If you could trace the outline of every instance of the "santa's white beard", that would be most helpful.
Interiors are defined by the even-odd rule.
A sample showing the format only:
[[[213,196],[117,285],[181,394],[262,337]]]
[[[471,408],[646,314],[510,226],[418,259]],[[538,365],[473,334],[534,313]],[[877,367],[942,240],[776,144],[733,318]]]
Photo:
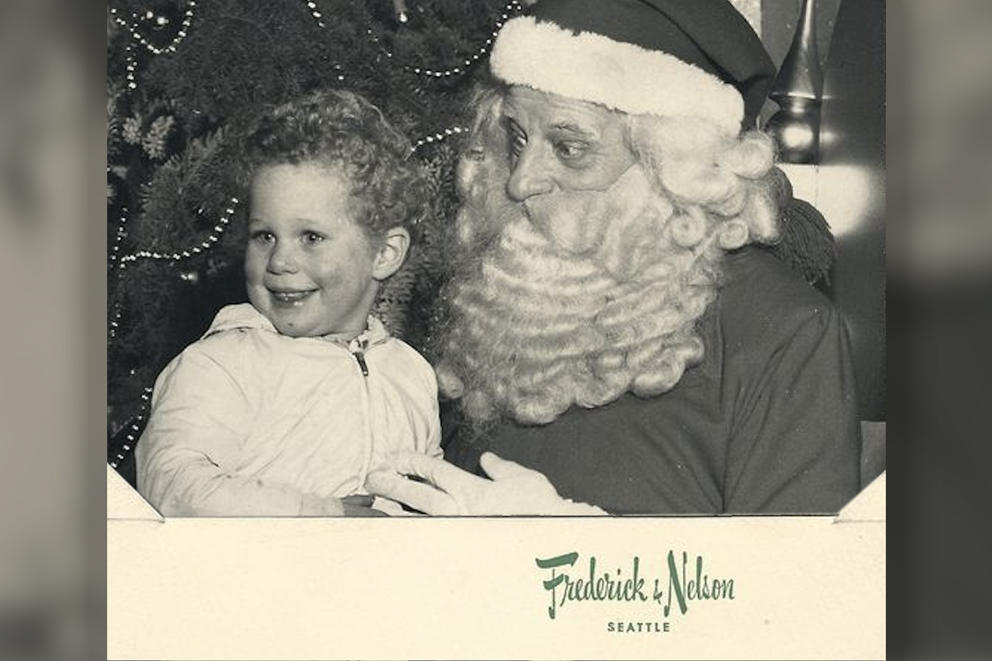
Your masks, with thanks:
[[[523,424],[548,424],[573,405],[591,408],[609,403],[628,391],[644,397],[665,393],[678,382],[686,368],[702,359],[703,347],[694,325],[716,295],[718,251],[683,249],[672,238],[673,226],[687,221],[662,194],[652,188],[641,166],[633,165],[608,191],[560,192],[527,202],[526,211],[492,190],[463,207],[458,229],[465,246],[479,252],[462,264],[449,289],[450,319],[443,336],[438,374],[442,393],[462,400],[463,411],[472,422],[483,423],[504,414]],[[502,231],[493,232],[496,217]]]

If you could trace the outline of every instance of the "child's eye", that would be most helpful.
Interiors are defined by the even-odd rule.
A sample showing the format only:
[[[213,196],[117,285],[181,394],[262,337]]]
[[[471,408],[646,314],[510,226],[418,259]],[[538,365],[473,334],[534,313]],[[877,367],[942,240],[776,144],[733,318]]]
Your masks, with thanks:
[[[319,233],[313,232],[308,232],[304,233],[304,242],[310,244],[315,244],[319,243],[323,241],[325,237]]]
[[[256,242],[263,243],[269,243],[274,241],[275,237],[273,233],[267,230],[257,230],[251,233],[251,239]]]

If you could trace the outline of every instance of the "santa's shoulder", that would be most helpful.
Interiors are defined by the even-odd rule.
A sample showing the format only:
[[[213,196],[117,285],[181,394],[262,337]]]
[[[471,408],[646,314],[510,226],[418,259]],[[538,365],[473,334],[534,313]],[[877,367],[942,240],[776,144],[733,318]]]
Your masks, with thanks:
[[[821,292],[806,282],[778,258],[758,248],[747,248],[728,255],[725,264],[725,281],[718,296],[715,311],[727,347],[730,351],[762,347],[773,350],[776,346],[790,341],[798,334],[818,336],[831,327],[839,326],[839,315],[833,303]]]

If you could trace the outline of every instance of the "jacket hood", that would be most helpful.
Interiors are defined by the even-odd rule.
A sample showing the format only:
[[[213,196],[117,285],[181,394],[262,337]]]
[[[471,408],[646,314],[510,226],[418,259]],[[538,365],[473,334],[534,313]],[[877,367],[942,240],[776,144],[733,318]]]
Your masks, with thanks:
[[[256,329],[277,332],[273,324],[249,303],[226,306],[219,311],[204,336],[205,337],[224,331],[240,329]]]
[[[249,303],[226,306],[219,311],[203,338],[217,333],[230,330],[249,329],[262,330],[279,334],[273,323]],[[368,328],[358,337],[366,339],[369,345],[377,344],[389,338],[389,333],[379,319],[371,315],[368,319]],[[345,345],[350,344],[339,335],[331,334],[315,339],[323,339]]]

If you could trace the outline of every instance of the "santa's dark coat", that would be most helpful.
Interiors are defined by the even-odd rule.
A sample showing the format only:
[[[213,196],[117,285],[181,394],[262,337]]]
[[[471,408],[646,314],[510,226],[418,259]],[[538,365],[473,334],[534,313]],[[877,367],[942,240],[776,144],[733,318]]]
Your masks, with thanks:
[[[747,249],[726,257],[726,285],[699,324],[706,350],[704,362],[688,370],[673,390],[648,400],[629,394],[596,410],[574,407],[547,426],[522,426],[508,421],[474,440],[452,423],[447,430],[446,459],[478,473],[478,455],[485,449],[545,473],[562,496],[599,506],[613,513],[653,513],[657,514],[835,512],[856,494],[859,484],[860,437],[848,338],[842,319],[829,301],[773,257],[757,249]]]

